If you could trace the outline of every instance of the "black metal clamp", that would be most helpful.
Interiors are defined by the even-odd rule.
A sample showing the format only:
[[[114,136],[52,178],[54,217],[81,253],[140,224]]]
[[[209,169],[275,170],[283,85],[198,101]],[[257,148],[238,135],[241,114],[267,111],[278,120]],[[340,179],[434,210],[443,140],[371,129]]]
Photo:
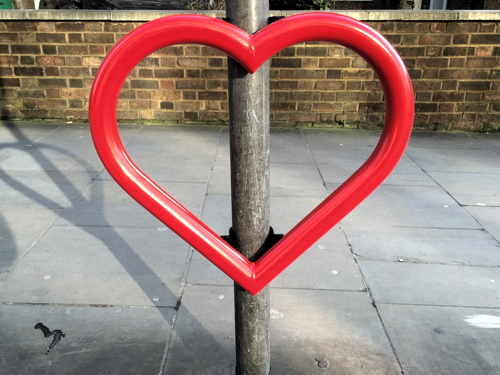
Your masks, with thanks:
[[[253,256],[249,258],[250,261],[255,262],[270,249],[285,235],[281,234],[275,234],[273,229],[274,228],[270,227],[269,233],[266,239],[257,252]],[[222,239],[234,248],[237,249],[236,237],[236,233],[234,231],[232,227],[229,230],[229,235],[224,235],[220,236]]]

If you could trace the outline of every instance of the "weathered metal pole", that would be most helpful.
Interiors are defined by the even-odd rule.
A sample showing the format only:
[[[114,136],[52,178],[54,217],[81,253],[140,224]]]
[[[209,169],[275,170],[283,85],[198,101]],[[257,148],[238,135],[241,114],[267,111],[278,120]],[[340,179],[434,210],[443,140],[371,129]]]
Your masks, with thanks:
[[[265,63],[256,73],[250,74],[233,59],[228,57],[230,134],[232,210],[232,227],[236,237],[236,248],[246,257],[250,259],[263,244],[269,232],[269,64]],[[236,375],[268,375],[270,371],[270,347],[269,328],[270,314],[269,291],[267,286],[258,295],[253,296],[235,283]],[[226,0],[226,16],[230,22],[248,33],[254,33],[267,25],[269,14],[269,0]]]

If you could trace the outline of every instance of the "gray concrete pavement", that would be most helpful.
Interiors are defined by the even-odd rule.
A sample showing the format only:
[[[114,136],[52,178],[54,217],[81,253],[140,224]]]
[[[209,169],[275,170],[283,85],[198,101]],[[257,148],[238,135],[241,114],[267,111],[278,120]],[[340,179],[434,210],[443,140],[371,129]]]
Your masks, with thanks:
[[[0,126],[0,369],[2,374],[142,374],[168,375],[235,374],[232,281],[125,194],[105,171],[94,150],[87,124],[45,124],[4,122]],[[379,189],[328,233],[271,284],[272,375],[328,374],[345,375],[371,374],[442,375],[500,374],[500,143],[500,134],[415,133],[400,164]],[[132,159],[152,178],[220,234],[226,234],[231,225],[228,140],[227,128],[121,125],[120,132]],[[277,233],[285,233],[360,166],[376,145],[380,132],[318,129],[274,129],[271,135],[271,223]],[[40,321],[52,330],[61,329],[66,336],[48,352],[51,340],[33,327]]]

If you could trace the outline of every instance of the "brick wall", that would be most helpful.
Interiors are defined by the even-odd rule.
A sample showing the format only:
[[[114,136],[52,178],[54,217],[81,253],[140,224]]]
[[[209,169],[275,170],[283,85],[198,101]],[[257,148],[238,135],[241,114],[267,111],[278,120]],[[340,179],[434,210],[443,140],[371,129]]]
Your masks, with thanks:
[[[435,130],[458,129],[480,131],[500,131],[500,21],[492,20],[450,21],[440,20],[398,21],[364,21],[382,33],[395,46],[407,66],[414,86],[416,103],[415,128]],[[102,20],[4,20],[0,21],[0,114],[3,119],[86,120],[89,94],[95,73],[109,49],[127,33],[143,23]],[[271,121],[273,126],[322,126],[376,128],[384,123],[384,105],[381,87],[373,72],[361,58],[349,50],[337,45],[315,42],[286,48],[271,60]],[[118,107],[119,121],[209,124],[228,123],[226,55],[206,46],[186,45],[165,48],[144,59],[131,73],[124,85]]]

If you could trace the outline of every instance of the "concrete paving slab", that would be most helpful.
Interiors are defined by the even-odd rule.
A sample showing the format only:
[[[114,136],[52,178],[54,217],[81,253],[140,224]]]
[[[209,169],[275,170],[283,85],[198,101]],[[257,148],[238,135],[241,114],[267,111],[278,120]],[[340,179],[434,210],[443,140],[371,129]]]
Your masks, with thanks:
[[[16,145],[16,147],[22,147],[41,139],[62,126],[64,123],[48,123],[38,124],[33,122],[13,121],[6,121],[2,120],[0,123],[0,136],[2,147],[6,147]]]
[[[500,154],[500,134],[496,133],[490,133],[488,134],[484,133],[481,133],[477,134],[473,134],[472,137],[482,142],[488,146],[491,149]]]
[[[381,316],[397,355],[401,362],[405,375],[451,374],[456,375],[485,374],[500,374],[500,360],[498,354],[500,347],[500,343],[498,339],[498,321],[500,321],[500,310],[495,309],[438,307],[434,306],[392,305],[379,304],[378,308]]]
[[[484,173],[500,173],[500,155],[496,152],[492,150],[470,149],[431,148],[408,148],[405,153],[424,170],[427,172],[461,172]]]
[[[270,159],[272,163],[288,163],[297,164],[301,163],[308,164],[313,164],[314,162],[311,152],[301,130],[297,129],[271,129],[270,136]]]
[[[222,127],[218,126],[206,126],[208,125],[198,126],[193,125],[185,126],[157,125],[152,126],[144,126],[133,136],[133,140],[127,144],[130,146],[135,145],[163,145],[167,147],[175,145],[179,147],[184,147],[185,150],[196,151],[190,148],[190,144],[203,144],[208,145],[217,144],[219,140]],[[123,129],[131,125],[125,125]],[[123,130],[120,125],[120,132]]]
[[[126,146],[127,151],[135,163],[149,176],[156,181],[208,182],[209,174],[215,155],[220,136],[220,128],[208,127],[208,129],[181,127],[148,127],[142,128]]]
[[[70,225],[105,226],[148,227],[165,227],[162,223],[134,200],[119,186],[113,181],[97,180],[92,182],[63,214],[55,225]],[[200,213],[206,187],[206,184],[192,183],[163,182],[158,184],[195,215]]]
[[[6,272],[35,242],[57,219],[61,213],[63,209],[49,209],[41,207],[0,207],[0,272]]]
[[[359,291],[366,290],[361,273],[351,253],[346,248],[346,251],[334,251],[330,248],[337,247],[338,249],[338,244],[328,244],[330,249],[321,244],[326,243],[325,237],[310,248],[271,283],[271,288],[304,289],[311,289],[318,290],[323,289],[330,290]]]
[[[428,174],[423,171],[419,166],[408,157],[404,155],[396,167],[383,183],[383,185],[398,185],[421,186],[438,186]],[[342,183],[348,179],[357,169],[363,165],[367,158],[361,159],[362,158],[346,159],[343,158],[333,159],[326,158],[318,158],[318,168],[324,180],[327,184],[338,183]]]
[[[327,194],[326,189],[317,168],[313,164],[279,163],[270,163],[270,192],[271,196],[320,197],[326,198]],[[217,160],[213,168],[208,190],[208,194],[227,195],[231,195],[230,168],[229,160]]]
[[[451,306],[474,307],[500,307],[500,269],[496,267],[483,267],[461,266],[429,264],[419,264],[400,262],[375,261],[358,259],[358,263],[368,286],[376,303],[386,303]]]
[[[90,142],[74,143],[69,143],[53,145],[41,142],[37,142],[30,147],[25,148],[21,151],[15,153],[8,158],[0,162],[0,168],[6,171],[11,171],[15,170],[24,171],[36,171],[40,170],[51,171],[101,171],[103,166],[93,146]]]
[[[205,374],[235,374],[234,317],[233,286],[187,286],[178,313],[163,375],[178,374],[192,375]]]
[[[430,176],[436,181],[453,197],[462,205],[475,206],[500,206],[500,173],[493,174],[489,173],[468,173],[446,172],[429,172]]]
[[[457,265],[500,266],[500,243],[489,234],[482,230],[444,229],[438,228],[419,228],[409,227],[367,228],[352,226],[344,226],[343,228],[354,253],[359,257],[376,260],[399,261],[414,263],[439,263]]]
[[[464,207],[485,229],[488,232],[493,236],[500,242],[500,207]]]
[[[88,123],[73,123],[69,124],[64,124],[55,131],[50,133],[41,140],[43,143],[48,144],[57,145],[63,143],[92,143],[90,128]],[[118,124],[119,132],[123,143],[127,143],[142,127],[142,125],[130,124]]]
[[[322,178],[317,168],[313,167],[308,164],[274,163],[271,163],[270,169],[271,177],[271,196],[307,197],[312,197],[327,198],[327,192]]]
[[[420,227],[451,228],[460,228],[481,229],[480,225],[452,198],[442,189],[437,187],[404,186],[380,186],[377,190],[342,220],[343,225],[363,227],[368,226],[384,227],[393,226]],[[331,193],[337,186],[326,185]]]
[[[373,130],[352,130],[330,129],[303,129],[304,136],[313,154],[317,154],[322,153],[327,154],[339,146],[347,149],[354,148],[368,148],[373,150],[380,138],[381,131]],[[340,146],[341,143],[344,146]]]
[[[325,199],[316,197],[271,197],[270,203],[271,209],[270,225],[274,228],[275,233],[285,234],[289,231],[322,202]],[[341,235],[339,232],[337,235]]]
[[[160,306],[176,306],[189,255],[189,245],[169,230],[158,230],[154,228],[84,227],[52,227],[35,245],[0,283],[2,289],[1,298],[3,302],[39,303],[46,302],[62,304],[98,304]]]
[[[387,340],[382,326],[367,294],[360,292],[343,292],[308,290],[283,290],[271,289],[271,365],[273,373],[278,375],[329,374],[338,374],[342,375],[355,374],[395,375],[402,373]]]
[[[488,149],[487,145],[479,139],[475,138],[472,133],[435,132],[413,132],[410,139],[408,146],[409,149],[418,148],[436,148],[440,149],[444,148],[457,149],[469,149],[484,150]]]
[[[2,374],[63,374],[86,375],[90,374],[157,375],[161,369],[162,361],[174,314],[174,309],[155,309],[115,307],[39,306],[27,305],[0,305],[0,318],[3,324],[0,345],[0,360],[2,364]],[[52,337],[45,338],[40,330],[33,327],[40,322],[52,330],[61,329],[65,335],[47,354]]]
[[[41,206],[49,208],[62,208],[66,207],[79,196],[80,192],[94,179],[97,174],[96,172],[44,171],[15,171],[5,172],[0,169],[0,207],[34,207]]]
[[[271,289],[271,366],[273,374],[301,375],[306,374],[374,374],[395,375],[401,372],[393,355],[375,310],[372,306],[366,293],[358,292],[340,292],[304,290]],[[234,373],[234,326],[233,287],[187,286],[183,299],[183,303],[180,309],[164,374],[197,374],[204,373],[229,375]]]

